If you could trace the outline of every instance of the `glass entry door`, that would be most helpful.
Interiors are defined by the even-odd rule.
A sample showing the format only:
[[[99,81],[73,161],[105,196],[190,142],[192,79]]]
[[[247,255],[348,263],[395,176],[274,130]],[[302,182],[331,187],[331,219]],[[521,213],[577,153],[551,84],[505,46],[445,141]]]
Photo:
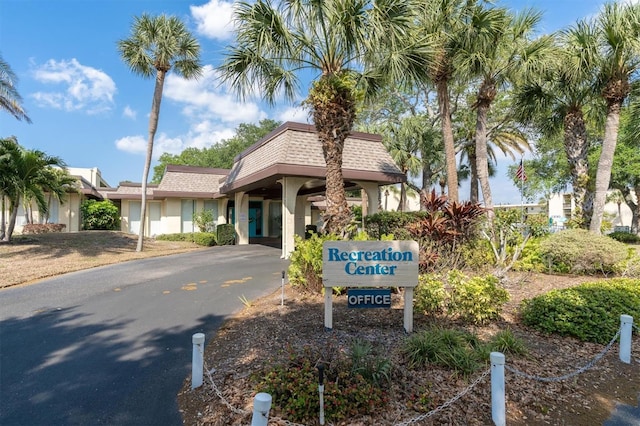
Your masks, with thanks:
[[[249,201],[249,237],[259,237],[263,236],[263,232],[262,228],[263,224],[263,218],[262,211],[263,207],[261,201]]]

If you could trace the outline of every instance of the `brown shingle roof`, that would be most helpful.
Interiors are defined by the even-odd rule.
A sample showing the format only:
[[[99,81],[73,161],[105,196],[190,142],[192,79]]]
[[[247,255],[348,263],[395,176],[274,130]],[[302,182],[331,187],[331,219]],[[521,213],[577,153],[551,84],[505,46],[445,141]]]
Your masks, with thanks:
[[[224,169],[168,165],[165,173],[155,193],[170,192],[185,192],[208,193],[215,193],[219,192],[219,181],[229,173],[229,170]]]
[[[322,177],[326,167],[321,144],[313,126],[304,124],[287,122],[235,158],[236,159],[222,190],[232,190],[253,182],[271,173],[294,174]],[[399,182],[404,179],[404,175],[393,161],[383,144],[380,136],[371,134],[354,132],[346,139],[343,154],[343,174],[345,178],[391,182]]]
[[[199,167],[175,165],[168,165],[161,181],[160,184],[152,184],[147,186],[147,195],[149,199],[159,199],[169,197],[198,198],[212,198],[219,195],[219,181],[228,175],[229,170],[225,169]],[[105,198],[114,199],[140,199],[142,192],[140,183],[121,183],[115,191],[100,191]]]

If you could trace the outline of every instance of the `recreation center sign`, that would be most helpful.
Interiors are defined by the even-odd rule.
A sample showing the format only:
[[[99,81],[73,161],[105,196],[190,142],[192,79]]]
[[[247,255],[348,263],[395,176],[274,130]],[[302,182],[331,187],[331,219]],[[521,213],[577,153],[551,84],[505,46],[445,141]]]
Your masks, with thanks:
[[[418,245],[416,241],[327,241],[323,243],[323,284],[325,288],[336,287],[404,287],[404,327],[407,332],[412,332],[413,316],[413,288],[418,284]],[[325,291],[325,328],[332,329],[332,291]],[[375,301],[375,297],[371,298],[363,297],[359,300],[368,302]]]

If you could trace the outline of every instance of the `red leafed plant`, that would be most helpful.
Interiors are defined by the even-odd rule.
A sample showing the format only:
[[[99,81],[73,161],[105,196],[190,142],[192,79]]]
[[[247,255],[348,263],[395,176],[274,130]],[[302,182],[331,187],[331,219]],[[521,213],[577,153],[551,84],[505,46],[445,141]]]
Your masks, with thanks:
[[[462,203],[450,201],[446,195],[437,195],[434,189],[429,193],[421,193],[421,203],[424,210],[428,215],[406,226],[408,230],[414,239],[420,243],[420,268],[421,272],[433,271],[438,263],[446,260],[450,267],[458,264],[459,255],[456,251],[456,247],[473,239],[477,232],[477,226],[485,211],[479,204],[468,201]]]

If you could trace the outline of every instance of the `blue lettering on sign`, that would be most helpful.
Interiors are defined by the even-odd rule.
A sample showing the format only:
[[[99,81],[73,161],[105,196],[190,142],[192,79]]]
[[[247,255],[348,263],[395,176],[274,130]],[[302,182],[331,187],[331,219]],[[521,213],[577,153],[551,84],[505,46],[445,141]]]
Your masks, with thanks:
[[[358,262],[413,262],[413,254],[409,251],[395,251],[390,247],[385,249],[374,251],[341,251],[337,248],[328,248],[328,262],[345,262],[344,272],[348,275],[356,276],[365,275],[395,275],[398,265],[387,265],[379,263],[362,265]]]
[[[392,261],[397,262],[409,262],[413,261],[412,251],[395,251],[390,247],[385,249],[376,251],[341,251],[337,248],[328,248],[328,262],[340,262],[381,261],[388,262]]]
[[[348,289],[347,298],[349,308],[391,308],[391,298],[390,289]]]

